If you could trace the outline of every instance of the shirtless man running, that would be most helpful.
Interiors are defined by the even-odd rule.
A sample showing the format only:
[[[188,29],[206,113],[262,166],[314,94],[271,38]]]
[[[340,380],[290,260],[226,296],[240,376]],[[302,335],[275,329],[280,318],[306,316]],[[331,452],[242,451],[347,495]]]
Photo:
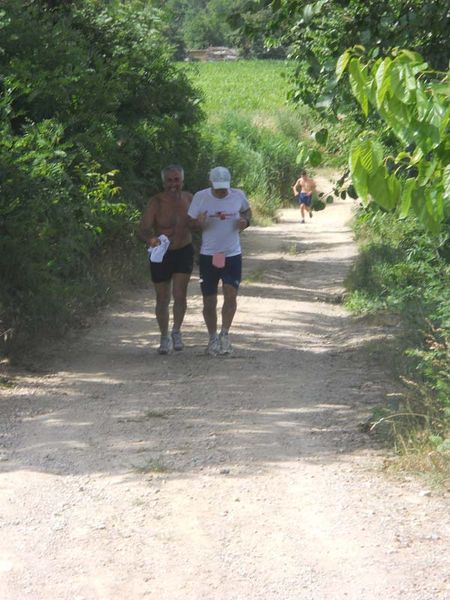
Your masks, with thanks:
[[[314,180],[308,176],[306,171],[302,170],[299,177],[293,187],[293,191],[299,203],[302,219],[301,223],[305,223],[305,210],[309,213],[310,219],[312,216],[312,210],[311,206],[312,202],[312,196],[316,188],[316,184]]]
[[[178,351],[183,349],[181,329],[187,306],[187,290],[193,267],[194,253],[191,234],[188,224],[187,212],[193,195],[182,190],[184,175],[183,167],[176,165],[169,165],[161,171],[163,191],[151,197],[140,222],[138,235],[150,248],[160,244],[159,236],[163,234],[169,239],[170,244],[161,262],[150,262],[151,277],[156,293],[156,307],[155,312],[161,336],[158,354],[169,354],[174,349]],[[173,324],[171,335],[169,335],[169,306],[172,293],[173,299]]]

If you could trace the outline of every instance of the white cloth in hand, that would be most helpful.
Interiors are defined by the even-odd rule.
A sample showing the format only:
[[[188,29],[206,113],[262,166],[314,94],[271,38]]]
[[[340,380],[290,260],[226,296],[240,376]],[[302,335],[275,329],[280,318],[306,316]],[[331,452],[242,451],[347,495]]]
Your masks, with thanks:
[[[149,247],[147,250],[150,262],[157,263],[161,263],[166,252],[170,244],[168,237],[163,234],[159,236],[160,244],[154,247]]]

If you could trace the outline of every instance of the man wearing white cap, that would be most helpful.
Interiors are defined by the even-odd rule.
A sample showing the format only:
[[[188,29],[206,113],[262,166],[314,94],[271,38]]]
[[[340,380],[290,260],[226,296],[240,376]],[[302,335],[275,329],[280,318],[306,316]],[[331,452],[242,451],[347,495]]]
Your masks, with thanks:
[[[188,211],[192,225],[202,228],[202,239],[200,251],[200,280],[203,299],[203,314],[209,335],[207,351],[210,355],[230,354],[232,350],[228,335],[236,311],[238,290],[241,279],[242,263],[240,232],[250,225],[251,212],[247,198],[242,190],[231,187],[231,175],[227,168],[219,166],[212,169],[209,174],[211,187],[195,193]],[[218,284],[222,281],[223,296],[222,317],[222,325],[219,336],[217,332],[217,300]]]

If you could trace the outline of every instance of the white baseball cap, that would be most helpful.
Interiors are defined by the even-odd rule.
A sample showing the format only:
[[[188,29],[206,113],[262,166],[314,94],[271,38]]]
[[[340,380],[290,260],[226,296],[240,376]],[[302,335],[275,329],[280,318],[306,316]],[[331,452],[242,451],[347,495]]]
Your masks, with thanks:
[[[215,189],[230,189],[231,183],[231,175],[228,169],[222,166],[219,166],[212,168],[209,174],[209,179],[214,190]]]

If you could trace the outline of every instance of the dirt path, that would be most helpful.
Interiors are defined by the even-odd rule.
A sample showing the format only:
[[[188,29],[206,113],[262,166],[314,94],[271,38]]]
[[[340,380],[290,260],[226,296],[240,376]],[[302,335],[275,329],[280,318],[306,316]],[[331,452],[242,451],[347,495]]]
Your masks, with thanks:
[[[205,337],[197,277],[192,281],[189,311],[185,327],[186,351],[167,357],[156,356],[157,337],[152,292],[134,290],[99,318],[89,333],[44,355],[34,366],[47,371],[17,375],[16,385],[3,389],[0,410],[0,599],[4,600],[333,600],[442,600],[450,598],[450,531],[448,503],[410,478],[392,480],[380,471],[384,454],[359,427],[375,404],[395,388],[370,353],[371,343],[383,333],[352,319],[336,301],[355,252],[348,224],[351,206],[344,202],[334,205],[301,226],[296,210],[284,210],[280,224],[265,229],[254,227],[245,233],[245,277],[232,334],[236,353],[227,359],[204,356]]]

